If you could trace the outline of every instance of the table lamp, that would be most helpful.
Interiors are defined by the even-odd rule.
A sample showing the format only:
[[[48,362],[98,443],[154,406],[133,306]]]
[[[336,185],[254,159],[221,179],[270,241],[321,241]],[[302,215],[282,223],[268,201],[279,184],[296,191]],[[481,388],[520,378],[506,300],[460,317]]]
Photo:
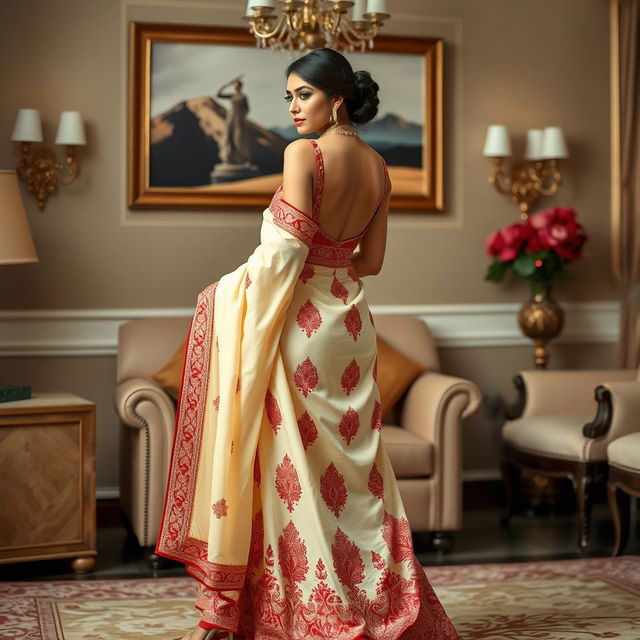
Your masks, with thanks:
[[[15,170],[0,170],[0,265],[8,265],[38,262],[37,256],[25,211],[18,184]],[[0,402],[5,402],[23,399],[31,398],[31,387],[27,386],[5,385],[0,385]]]

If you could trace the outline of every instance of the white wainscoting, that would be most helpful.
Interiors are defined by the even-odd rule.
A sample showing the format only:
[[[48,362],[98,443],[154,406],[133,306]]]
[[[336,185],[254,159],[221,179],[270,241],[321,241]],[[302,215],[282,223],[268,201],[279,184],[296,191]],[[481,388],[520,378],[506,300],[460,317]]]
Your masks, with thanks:
[[[136,318],[165,317],[192,317],[193,308],[155,308],[150,309],[36,310],[0,311],[0,357],[31,356],[115,356],[117,345],[117,331],[120,324]],[[399,305],[370,305],[374,314],[418,315],[427,323],[440,348],[462,347],[466,348],[500,346],[527,346],[532,343],[520,332],[517,323],[518,303],[503,304]],[[598,344],[615,343],[618,335],[619,309],[618,302],[604,301],[584,303],[561,303],[565,313],[565,328],[554,344],[567,343]]]

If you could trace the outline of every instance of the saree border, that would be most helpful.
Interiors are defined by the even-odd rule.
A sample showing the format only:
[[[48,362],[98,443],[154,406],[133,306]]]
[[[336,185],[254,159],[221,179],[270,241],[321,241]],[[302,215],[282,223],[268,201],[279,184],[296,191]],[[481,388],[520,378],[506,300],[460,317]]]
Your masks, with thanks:
[[[209,589],[222,590],[242,589],[247,569],[246,565],[227,565],[209,561],[207,557],[207,542],[188,535],[193,510],[200,446],[202,436],[210,358],[213,343],[215,295],[219,280],[200,293],[186,343],[180,392],[177,405],[173,444],[160,532],[155,550],[155,554],[187,564],[187,572]]]

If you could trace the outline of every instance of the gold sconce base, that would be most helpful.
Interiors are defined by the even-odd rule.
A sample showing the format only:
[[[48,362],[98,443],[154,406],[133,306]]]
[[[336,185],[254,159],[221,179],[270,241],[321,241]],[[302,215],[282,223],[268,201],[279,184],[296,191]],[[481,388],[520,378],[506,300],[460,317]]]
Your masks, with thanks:
[[[69,145],[65,147],[66,157],[64,162],[59,162],[53,151],[47,147],[36,148],[30,151],[30,142],[22,142],[20,146],[19,159],[16,168],[17,175],[25,182],[29,191],[35,195],[38,207],[41,211],[45,208],[49,195],[57,189],[58,184],[66,186],[74,182],[79,173],[79,168],[75,159],[76,145]],[[59,176],[57,172],[68,169],[68,175]]]
[[[498,192],[505,194],[511,194],[512,200],[520,210],[522,219],[526,221],[530,209],[541,195],[551,195],[556,192],[562,181],[562,177],[558,169],[558,160],[554,159],[531,161],[521,161],[514,164],[511,170],[505,172],[502,168],[503,158],[493,157],[493,173],[488,179],[489,183],[494,185]]]

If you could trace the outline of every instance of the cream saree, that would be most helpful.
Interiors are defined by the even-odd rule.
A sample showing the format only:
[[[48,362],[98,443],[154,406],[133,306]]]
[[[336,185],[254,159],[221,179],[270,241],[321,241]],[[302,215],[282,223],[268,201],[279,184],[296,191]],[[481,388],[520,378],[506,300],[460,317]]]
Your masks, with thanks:
[[[349,260],[361,236],[338,242],[326,235],[317,224],[323,172],[319,152],[314,140],[319,175],[312,216],[300,212],[281,198],[281,186],[264,212],[259,244],[246,262],[200,293],[188,336],[171,463],[157,553],[184,563],[199,584],[196,606],[201,612],[202,627],[231,630],[239,637],[261,640],[437,639],[458,637],[413,553],[411,534],[391,465],[381,441],[381,412],[376,377],[377,356],[374,324],[365,297],[364,287]]]

